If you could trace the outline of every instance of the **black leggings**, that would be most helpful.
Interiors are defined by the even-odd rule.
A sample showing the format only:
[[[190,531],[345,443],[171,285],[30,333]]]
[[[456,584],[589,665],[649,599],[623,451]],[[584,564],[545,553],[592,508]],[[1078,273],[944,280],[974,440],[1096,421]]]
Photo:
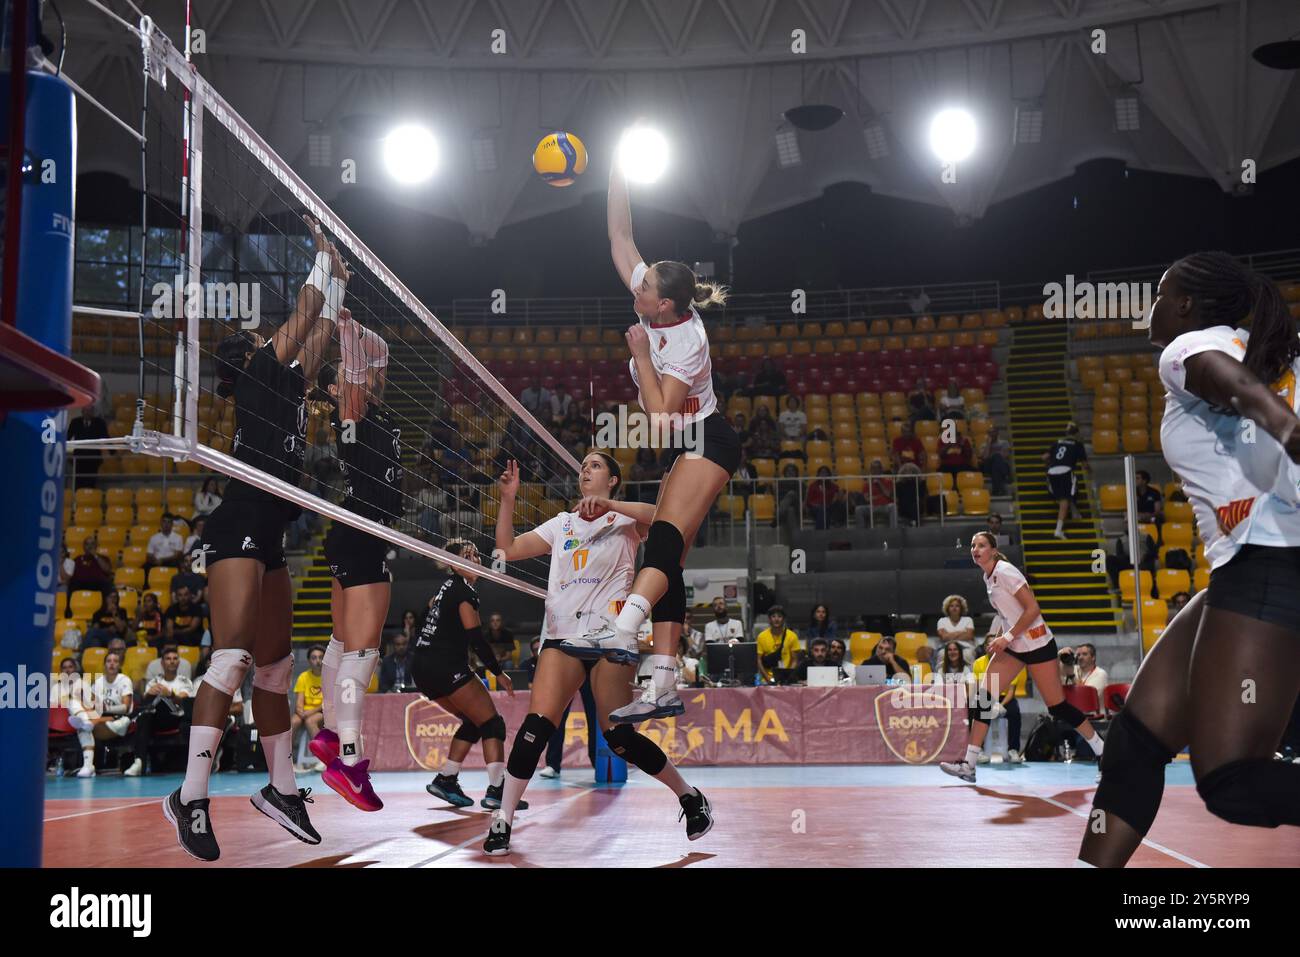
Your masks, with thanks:
[[[587,724],[588,740],[588,753],[592,766],[595,767],[595,742],[599,724],[594,697],[589,675],[580,688]],[[548,742],[546,752],[546,762],[547,766],[558,771],[561,767],[567,721],[571,709],[566,706],[557,729]]]

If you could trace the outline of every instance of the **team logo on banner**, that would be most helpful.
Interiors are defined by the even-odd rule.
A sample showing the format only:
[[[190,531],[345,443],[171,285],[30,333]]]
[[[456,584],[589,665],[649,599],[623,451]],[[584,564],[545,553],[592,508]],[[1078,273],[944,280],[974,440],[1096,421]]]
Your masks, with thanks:
[[[920,689],[913,686],[903,686],[892,691],[878,694],[875,701],[877,723],[883,740],[892,753],[901,760],[913,764],[924,764],[935,760],[942,751],[949,737],[952,721],[952,705],[945,696],[931,687]]]
[[[410,755],[422,768],[432,771],[440,770],[446,758],[452,740],[461,722],[434,702],[421,697],[406,706],[404,724],[406,741]]]

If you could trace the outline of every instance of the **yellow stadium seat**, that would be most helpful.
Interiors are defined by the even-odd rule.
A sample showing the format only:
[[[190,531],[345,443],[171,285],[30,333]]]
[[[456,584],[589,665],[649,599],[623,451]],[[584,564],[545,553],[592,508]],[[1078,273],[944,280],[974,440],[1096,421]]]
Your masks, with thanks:
[[[1210,569],[1203,567],[1197,567],[1193,574],[1194,591],[1199,592],[1208,587],[1210,574]]]
[[[54,627],[54,636],[55,650],[57,653],[65,632],[70,628],[74,628],[84,636],[87,628],[87,622],[88,618],[57,618]]]
[[[1194,513],[1191,504],[1187,502],[1171,502],[1165,501],[1163,512],[1166,521],[1190,524],[1194,519]]]
[[[905,335],[914,332],[913,320],[908,317],[898,317],[893,320],[891,326],[891,332],[895,335]]]
[[[1138,526],[1139,535],[1145,534],[1150,536],[1157,544],[1160,540],[1159,528],[1154,523],[1139,523]]]
[[[1135,600],[1135,580],[1134,571],[1130,569],[1119,572],[1119,581],[1122,600],[1128,605]],[[1143,570],[1141,574],[1141,588],[1143,596],[1149,597],[1151,591],[1152,577],[1151,572]]]
[[[1190,523],[1176,522],[1166,522],[1162,529],[1162,539],[1164,544],[1172,546],[1184,548],[1190,551],[1192,547],[1193,535],[1193,528]]]
[[[163,511],[162,506],[151,504],[145,505],[137,504],[136,513],[136,520],[137,524],[149,526],[157,531]]]
[[[122,548],[126,542],[129,530],[125,527],[116,524],[101,526],[97,531],[96,536],[101,549],[107,549],[113,552]]]
[[[149,570],[147,584],[149,590],[158,592],[160,597],[165,593],[169,593],[171,580],[179,571],[175,568],[160,566],[155,566]]]
[[[806,454],[810,457],[818,457],[827,458],[831,456],[832,449],[830,441],[812,440],[807,442],[805,449]]]
[[[132,588],[123,588],[119,587],[119,602],[120,606],[129,619],[133,618],[136,612],[139,601],[139,591]]]
[[[102,673],[105,658],[108,650],[102,647],[91,647],[82,652],[81,659],[81,668],[83,676]]]
[[[1119,450],[1119,436],[1114,430],[1094,430],[1092,440],[1094,454],[1116,454]]]
[[[1165,626],[1161,626],[1144,624],[1142,642],[1144,653],[1149,653],[1165,630]]]
[[[783,476],[787,466],[792,466],[801,478],[805,475],[805,460],[798,458],[782,458],[778,463],[777,470]]]
[[[910,661],[915,661],[917,650],[921,647],[928,645],[928,638],[925,632],[905,631],[895,633],[896,652]]]
[[[1142,601],[1142,611],[1144,627],[1152,625],[1163,626],[1167,624],[1168,618],[1168,603],[1164,598],[1154,599],[1147,598]]]
[[[833,475],[834,471],[834,461],[828,456],[814,456],[810,455],[807,462],[805,475],[816,475],[819,469],[823,467],[827,468]]]
[[[1079,376],[1080,383],[1086,390],[1093,390],[1102,383],[1105,382],[1105,371],[1101,369],[1080,369]]]
[[[927,494],[931,496],[939,495],[942,491],[948,491],[953,489],[953,476],[949,473],[940,473],[926,476]]]
[[[181,658],[190,664],[192,669],[196,669],[200,660],[201,648],[198,646],[184,645],[180,645],[177,650]]]
[[[134,544],[125,546],[122,550],[122,562],[124,566],[141,567],[148,561],[147,549],[144,544]]]
[[[93,530],[103,523],[103,513],[101,508],[97,506],[76,506],[74,512],[74,524]]]
[[[835,474],[841,476],[862,476],[864,472],[861,458],[855,454],[851,456],[836,457]],[[851,491],[846,488],[845,491]]]
[[[974,471],[964,471],[958,473],[956,479],[956,486],[958,490],[975,489],[982,489],[984,486],[984,477],[982,473]]]
[[[850,321],[847,326],[847,335],[851,336],[860,337],[868,335],[868,328],[865,320],[859,319]]]
[[[100,507],[102,500],[101,492],[96,488],[82,488],[76,490],[73,497],[75,507]]]
[[[755,521],[772,521],[775,516],[775,500],[772,494],[751,494],[749,498],[749,505]]]
[[[882,633],[857,631],[850,634],[848,654],[854,664],[859,664],[869,658],[876,645],[883,637]]]
[[[173,511],[178,508],[192,504],[193,498],[193,491],[186,487],[173,485],[168,487],[165,498],[165,502],[168,510]]]
[[[756,458],[749,461],[754,468],[756,475],[761,478],[774,478],[776,475],[776,464],[775,460],[768,458]]]
[[[133,683],[139,681],[143,678],[150,663],[158,657],[154,647],[135,645],[127,648],[125,659],[122,666],[122,671],[130,678]]]
[[[857,457],[859,450],[859,444],[856,437],[840,438],[838,437],[833,440],[833,447],[834,457],[838,460],[847,457]]]
[[[72,592],[70,603],[72,617],[88,620],[98,611],[102,603],[102,594],[96,590],[83,589]]]
[[[818,393],[808,393],[804,398],[805,411],[816,408],[825,409],[829,409],[829,398],[826,394]]]
[[[157,486],[144,486],[137,489],[135,497],[136,505],[154,505],[161,506],[163,501],[163,496],[162,489]]]
[[[831,434],[832,438],[835,442],[847,441],[856,444],[858,434],[858,430],[856,426],[856,420],[850,421],[842,419],[838,421],[833,421]]]
[[[869,462],[874,459],[880,459],[884,465],[889,460],[888,447],[883,436],[863,436],[862,447],[865,460]]]
[[[1187,571],[1179,569],[1159,569],[1156,574],[1157,593],[1163,598],[1167,600],[1173,595],[1181,591],[1191,592],[1191,580]]]
[[[960,491],[963,513],[970,515],[987,515],[990,507],[990,492],[983,488],[967,488]]]
[[[142,568],[122,566],[116,569],[114,573],[114,583],[118,588],[129,587],[139,590],[145,587],[145,575]]]
[[[863,439],[870,438],[875,438],[884,439],[886,434],[886,427],[883,421],[878,419],[874,419],[860,422],[860,435]]]
[[[744,521],[745,501],[742,496],[726,495],[719,495],[717,502],[717,507],[722,513],[727,515],[734,521]]]

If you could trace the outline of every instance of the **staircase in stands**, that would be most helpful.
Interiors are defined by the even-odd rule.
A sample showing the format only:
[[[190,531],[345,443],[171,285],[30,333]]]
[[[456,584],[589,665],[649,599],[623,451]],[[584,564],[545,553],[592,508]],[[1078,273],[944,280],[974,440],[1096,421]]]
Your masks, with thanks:
[[[1054,537],[1058,504],[1050,497],[1042,456],[1064,432],[1071,417],[1067,365],[1067,327],[1061,323],[1040,320],[1016,325],[1005,374],[1016,484],[1017,515],[1021,528],[1026,573],[1033,576],[1033,591],[1053,632],[1094,632],[1121,628],[1123,611],[1115,604],[1105,573],[1093,572],[1095,549],[1105,549],[1097,517],[1099,513],[1087,480],[1080,474],[1078,504],[1083,520],[1066,519],[1064,541]]]

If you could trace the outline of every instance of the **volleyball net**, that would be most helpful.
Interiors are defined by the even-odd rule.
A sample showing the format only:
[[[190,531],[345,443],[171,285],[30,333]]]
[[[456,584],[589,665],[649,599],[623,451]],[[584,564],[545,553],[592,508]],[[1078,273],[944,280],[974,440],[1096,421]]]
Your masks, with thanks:
[[[483,558],[481,577],[544,598],[548,562],[505,563],[492,557],[500,498],[497,481],[509,460],[519,461],[522,480],[514,512],[516,528],[531,528],[567,508],[577,492],[582,444],[567,447],[485,368],[212,85],[196,72],[165,35],[143,20],[138,26],[117,19],[140,39],[142,96],[140,117],[141,257],[138,273],[126,278],[136,306],[139,375],[130,434],[68,444],[166,457],[237,478],[330,519],[378,536],[401,548],[460,568],[467,563],[442,547],[453,537],[471,540]],[[240,329],[270,339],[292,314],[314,259],[313,239],[302,214],[314,216],[351,271],[343,302],[354,320],[383,342],[387,356],[381,404],[396,435],[401,469],[401,515],[385,526],[339,506],[346,479],[326,401],[306,403],[306,453],[290,482],[234,458],[234,403],[218,396],[217,344]],[[316,334],[295,345],[332,365],[340,359],[339,334],[322,318]],[[392,451],[378,449],[359,460],[383,461]],[[240,413],[255,416],[256,402]]]

